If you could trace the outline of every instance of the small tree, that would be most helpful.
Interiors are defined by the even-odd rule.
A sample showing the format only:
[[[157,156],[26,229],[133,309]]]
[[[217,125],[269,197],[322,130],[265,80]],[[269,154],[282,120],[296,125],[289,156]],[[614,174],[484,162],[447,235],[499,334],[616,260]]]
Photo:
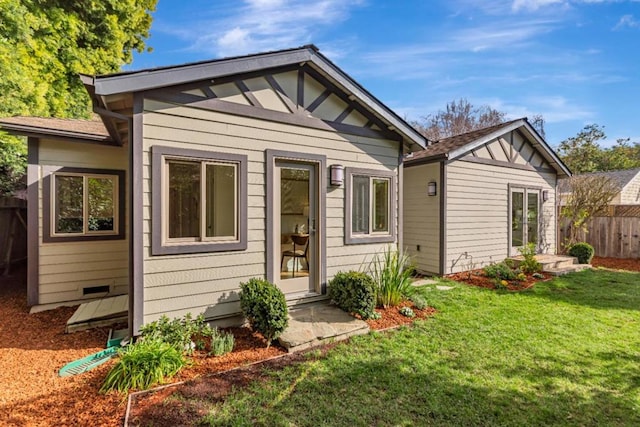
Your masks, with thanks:
[[[580,175],[569,178],[568,185],[569,192],[565,195],[561,195],[561,208],[560,217],[569,220],[570,230],[569,235],[564,244],[565,249],[578,242],[579,232],[582,231],[587,232],[586,223],[593,217],[604,210],[619,191],[611,178],[600,175]]]

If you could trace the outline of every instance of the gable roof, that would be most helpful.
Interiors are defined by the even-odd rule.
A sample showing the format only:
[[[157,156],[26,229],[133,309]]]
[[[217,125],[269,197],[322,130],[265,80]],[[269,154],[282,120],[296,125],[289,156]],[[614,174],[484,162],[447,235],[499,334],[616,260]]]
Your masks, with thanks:
[[[426,138],[328,59],[312,44],[298,48],[191,63],[182,65],[163,67],[98,76],[81,75],[81,79],[92,97],[98,101],[102,98],[113,95],[137,92],[173,86],[210,79],[216,79],[236,75],[253,73],[269,69],[296,65],[307,64],[336,86],[342,89],[350,98],[357,102],[383,122],[389,131],[397,133],[411,149],[416,150],[424,148],[427,142]]]
[[[640,168],[636,168],[632,169],[598,172],[594,172],[576,175],[579,176],[601,176],[610,178],[618,190],[621,191],[635,178],[640,174]],[[570,192],[569,183],[566,179],[563,179],[558,181],[558,191],[563,193]]]
[[[95,142],[109,144],[114,143],[98,115],[89,120],[19,116],[0,118],[0,127],[8,132],[19,135],[38,137],[63,137],[66,139],[71,139]]]
[[[570,176],[571,172],[539,134],[530,124],[526,118],[521,118],[449,137],[433,142],[422,151],[408,154],[405,158],[405,164],[409,165],[439,161],[449,161],[457,159],[467,154],[473,150],[509,132],[516,130],[522,131],[535,148],[539,151],[548,163],[561,175]]]

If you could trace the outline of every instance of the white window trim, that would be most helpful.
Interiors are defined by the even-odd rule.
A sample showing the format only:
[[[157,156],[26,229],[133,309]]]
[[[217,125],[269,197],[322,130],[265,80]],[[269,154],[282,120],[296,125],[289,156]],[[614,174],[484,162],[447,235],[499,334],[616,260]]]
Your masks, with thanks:
[[[396,184],[396,173],[389,171],[382,171],[370,169],[350,168],[346,168],[345,173],[346,177],[345,184],[345,244],[389,243],[395,242],[396,238],[396,217],[397,207]],[[369,233],[363,233],[353,232],[352,228],[353,202],[353,177],[369,177]],[[374,187],[373,182],[375,179],[384,180],[388,180],[388,231],[373,231],[375,200]]]
[[[167,246],[174,245],[188,245],[196,243],[210,243],[214,242],[235,243],[239,242],[238,193],[239,170],[240,166],[239,162],[211,160],[207,159],[182,157],[176,156],[162,156],[163,166],[163,182],[162,191],[164,196],[162,221],[163,237],[163,245]],[[169,238],[169,232],[170,226],[168,218],[169,202],[169,163],[200,164],[200,209],[199,216],[200,222],[199,229],[200,237]],[[230,236],[219,236],[207,237],[205,232],[206,228],[206,211],[207,207],[206,198],[206,166],[213,165],[233,166],[235,175],[234,184],[234,235]]]
[[[50,191],[52,196],[50,202],[50,228],[52,237],[70,237],[110,235],[117,235],[119,228],[118,218],[119,206],[118,193],[119,183],[119,179],[118,175],[89,173],[57,172],[51,174],[51,186]],[[79,177],[83,178],[83,200],[82,215],[83,231],[76,233],[61,233],[56,231],[57,213],[56,205],[58,200],[58,196],[56,192],[56,177]],[[113,179],[112,195],[113,201],[113,230],[95,231],[89,230],[89,207],[88,180],[91,178],[104,179]]]

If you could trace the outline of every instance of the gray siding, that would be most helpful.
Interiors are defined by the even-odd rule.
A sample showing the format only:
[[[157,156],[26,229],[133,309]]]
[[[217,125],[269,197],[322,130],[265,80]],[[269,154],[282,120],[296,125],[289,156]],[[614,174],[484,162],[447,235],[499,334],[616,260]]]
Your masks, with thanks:
[[[38,205],[39,217],[39,278],[38,295],[40,304],[47,304],[83,300],[83,288],[108,285],[112,295],[126,294],[128,290],[128,229],[127,225],[127,239],[108,241],[43,243],[43,220],[49,220],[43,217],[43,173],[49,166],[128,170],[128,160],[126,148],[45,139],[40,141],[39,150],[39,201]],[[119,202],[126,203],[126,199]]]
[[[144,259],[144,323],[153,321],[163,314],[173,317],[181,316],[188,312],[195,314],[204,313],[207,318],[221,318],[239,313],[238,292],[240,282],[253,277],[266,277],[266,237],[265,150],[269,149],[327,155],[327,165],[338,163],[346,166],[398,172],[398,143],[390,141],[373,139],[231,115],[155,101],[145,100],[143,125]],[[248,244],[246,251],[181,255],[151,256],[151,148],[156,145],[248,155]],[[344,246],[344,186],[338,188],[330,187],[327,182],[326,218],[327,266],[327,279],[331,279],[340,270],[357,269],[371,258],[372,254],[387,246],[379,244]]]
[[[417,270],[423,273],[438,274],[440,269],[439,247],[440,237],[440,198],[441,194],[440,169],[440,163],[434,163],[417,166],[407,167],[403,170],[404,178],[403,245],[412,258]],[[430,180],[437,182],[438,196],[427,196],[427,184]]]
[[[541,218],[543,222],[541,233],[543,237],[542,251],[546,253],[556,253],[556,220],[554,216],[556,176],[555,172],[538,172],[499,166],[487,165],[459,160],[448,165],[446,169],[447,194],[446,211],[446,228],[447,250],[445,268],[447,274],[481,267],[490,263],[502,261],[508,254],[508,235],[509,231],[508,210],[508,184],[529,187],[536,187],[549,191],[549,199],[543,203]]]

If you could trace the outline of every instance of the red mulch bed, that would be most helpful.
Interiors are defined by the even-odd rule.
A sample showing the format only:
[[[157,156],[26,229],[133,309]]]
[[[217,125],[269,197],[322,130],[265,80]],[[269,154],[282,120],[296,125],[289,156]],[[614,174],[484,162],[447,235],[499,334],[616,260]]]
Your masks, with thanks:
[[[26,302],[26,267],[15,268],[10,277],[0,277],[0,400],[0,425],[31,426],[57,426],[62,425],[85,426],[121,426],[124,420],[127,402],[126,397],[115,393],[105,395],[97,393],[113,361],[84,374],[63,378],[57,376],[58,370],[67,363],[104,349],[109,329],[103,328],[69,334],[64,333],[65,323],[78,307],[65,307],[30,315]],[[302,353],[287,355],[285,350],[277,346],[265,347],[264,339],[244,328],[232,328],[235,339],[234,352],[221,357],[195,356],[193,366],[180,372],[172,381],[187,381],[183,386],[169,387],[159,392],[142,394],[136,399],[135,412],[136,422],[153,423],[157,425],[186,425],[188,420],[197,420],[201,417],[198,407],[187,407],[175,399],[164,399],[177,390],[185,396],[205,396],[210,400],[223,399],[233,387],[238,387],[260,378],[265,367],[274,368],[299,363],[312,357],[320,357],[336,344],[331,344],[314,351],[313,356]],[[412,320],[397,313],[398,307],[379,310],[383,316],[381,320],[369,322],[371,329],[383,329],[408,323],[433,314],[433,309],[420,310],[414,309],[417,317]],[[256,365],[250,363],[273,359]]]
[[[462,282],[470,285],[490,289],[496,289],[495,279],[490,278],[485,276],[482,269],[478,269],[472,271],[452,274],[445,276],[445,277],[458,282]],[[520,281],[508,281],[505,288],[510,291],[520,291],[528,289],[535,285],[537,282],[551,279],[553,276],[547,273],[541,273],[545,278],[536,278],[531,275],[527,275],[526,280]]]
[[[594,267],[602,267],[611,269],[620,270],[636,271],[640,272],[640,259],[624,259],[601,257],[594,257],[591,263]]]

